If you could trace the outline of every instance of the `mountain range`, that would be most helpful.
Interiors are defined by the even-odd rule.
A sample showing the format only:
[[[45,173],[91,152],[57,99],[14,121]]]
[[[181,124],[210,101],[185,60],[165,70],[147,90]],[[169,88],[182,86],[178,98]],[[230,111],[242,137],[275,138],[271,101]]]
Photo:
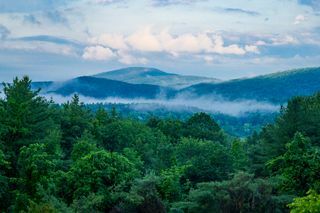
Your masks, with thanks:
[[[92,77],[111,79],[111,80],[115,80],[135,84],[152,84],[164,87],[168,87],[176,89],[181,89],[193,85],[201,83],[215,83],[220,81],[219,79],[203,77],[195,76],[191,76],[181,75],[165,72],[158,69],[153,68],[141,67],[131,67],[107,72],[100,73]]]
[[[42,88],[42,93],[51,94],[56,94],[64,96],[68,96],[74,93],[78,93],[84,96],[100,99],[109,97],[128,98],[141,98],[148,99],[165,98],[169,99],[181,96],[200,97],[204,96],[209,97],[220,97],[226,100],[254,100],[280,104],[284,103],[293,96],[302,95],[310,95],[320,90],[320,67],[299,69],[280,72],[272,74],[259,76],[251,78],[236,79],[227,81],[222,81],[217,79],[194,76],[187,76],[169,73],[154,68],[136,67],[128,68],[105,72],[91,76],[83,76],[62,82],[33,82],[33,88]]]

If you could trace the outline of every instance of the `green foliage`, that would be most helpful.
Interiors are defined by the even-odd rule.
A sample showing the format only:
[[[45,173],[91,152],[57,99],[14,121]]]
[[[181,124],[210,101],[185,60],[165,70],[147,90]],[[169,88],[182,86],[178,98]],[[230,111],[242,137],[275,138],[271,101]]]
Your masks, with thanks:
[[[57,161],[55,161],[54,157],[46,152],[46,148],[44,144],[35,143],[21,148],[19,157],[18,161],[18,165],[20,177],[18,181],[19,189],[21,193],[26,193],[30,198],[34,198],[40,200],[44,193],[49,194],[53,193],[55,189],[53,177],[56,170],[56,166]]]
[[[84,202],[83,199],[90,199],[86,202],[100,203],[99,208],[103,208],[104,210],[109,209],[121,198],[121,192],[117,192],[117,187],[126,187],[135,178],[139,177],[139,172],[131,162],[125,157],[119,154],[100,150],[102,151],[91,152],[78,160],[72,165],[68,179],[69,185],[73,195],[73,200],[77,200],[77,202]],[[102,196],[104,196],[97,200],[94,198],[90,197],[92,193]]]
[[[4,84],[4,88],[5,100],[3,104],[2,115],[3,124],[6,132],[2,136],[2,140],[6,141],[5,146],[8,151],[12,152],[14,158],[21,146],[30,144],[33,141],[45,137],[46,131],[53,127],[53,123],[50,117],[49,104],[46,100],[38,96],[39,91],[31,91],[31,80],[27,77],[20,80],[17,78],[14,79],[13,84]]]
[[[287,151],[282,155],[268,162],[268,167],[275,173],[280,175],[284,178],[282,185],[283,190],[300,195],[303,195],[308,189],[320,186],[320,172],[320,156],[319,151],[310,146],[310,140],[306,139],[301,133],[296,133],[296,134],[292,142],[288,143],[286,147]]]
[[[74,95],[72,101],[67,103],[63,105],[61,120],[61,126],[63,138],[62,143],[62,147],[67,157],[71,154],[72,146],[76,139],[81,137],[85,131],[85,130],[89,128],[90,124],[91,115],[88,109],[80,102],[79,97],[78,95]]]
[[[189,165],[185,173],[185,178],[189,180],[193,183],[208,181],[221,180],[225,179],[228,173],[232,171],[232,160],[229,152],[226,147],[223,146],[218,143],[215,143],[211,141],[204,141],[196,139],[186,138],[182,138],[181,142],[177,145],[176,150],[176,156],[178,165]]]
[[[316,213],[320,211],[320,195],[318,194],[313,190],[309,190],[307,193],[307,196],[303,197],[295,198],[293,203],[292,201],[292,203],[287,206],[289,206],[291,210],[290,212],[293,213]]]
[[[0,100],[0,212],[140,212],[145,213],[160,212],[288,212],[290,207],[293,212],[317,212],[319,207],[320,175],[320,156],[319,151],[320,131],[320,94],[309,97],[297,97],[288,102],[288,106],[282,108],[281,113],[274,124],[270,124],[247,139],[230,137],[223,132],[217,122],[206,113],[199,113],[179,119],[172,114],[166,119],[152,117],[146,122],[124,117],[113,107],[111,111],[104,110],[103,105],[93,110],[81,103],[77,94],[73,97],[72,101],[62,105],[56,105],[39,96],[39,91],[31,90],[31,82],[27,76],[4,86],[5,98]],[[291,200],[296,196],[302,196],[310,189],[314,189],[305,196]],[[250,129],[244,120],[241,129]],[[227,119],[224,125],[233,121]]]
[[[212,140],[210,141],[224,143],[225,138],[223,133],[220,127],[219,126],[208,114],[204,113],[197,113],[188,119],[185,125],[185,129],[184,134],[185,137],[190,137],[198,139],[207,140]]]
[[[173,204],[172,211],[175,212],[197,212],[199,213],[212,212],[276,212],[281,210],[281,204],[276,202],[272,191],[273,187],[267,180],[259,179],[254,179],[252,174],[240,172],[235,175],[230,181],[198,183],[195,189],[191,190],[186,200],[179,202]]]
[[[248,157],[245,145],[246,145],[245,142],[238,140],[234,140],[231,147],[231,155],[233,159],[233,168],[236,170],[241,170],[243,171],[248,169],[249,160]]]
[[[132,201],[126,205],[123,206],[124,213],[125,212],[136,212],[147,213],[151,212],[164,213],[166,212],[165,206],[161,199],[160,195],[158,191],[158,186],[160,182],[160,178],[152,174],[149,174],[142,178],[135,181],[130,191],[130,199],[128,200]]]
[[[97,144],[96,146],[96,141],[89,135],[84,135],[84,136],[77,140],[73,146],[73,151],[72,149],[71,157],[74,162],[83,157],[94,151],[98,151]]]

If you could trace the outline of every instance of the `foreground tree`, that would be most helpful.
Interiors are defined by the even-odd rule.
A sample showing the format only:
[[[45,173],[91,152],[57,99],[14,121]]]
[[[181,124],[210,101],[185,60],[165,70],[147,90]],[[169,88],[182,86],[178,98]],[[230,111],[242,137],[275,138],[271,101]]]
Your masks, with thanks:
[[[320,208],[320,195],[315,192],[314,190],[311,190],[307,192],[307,196],[303,197],[295,198],[293,203],[292,201],[292,203],[288,205],[290,208],[292,213],[315,213],[319,212]]]
[[[304,195],[309,189],[314,188],[318,188],[320,185],[320,154],[318,150],[311,146],[309,139],[304,137],[301,133],[296,133],[294,139],[286,145],[287,150],[284,154],[268,162],[268,166],[272,171],[273,173],[281,176],[283,180],[281,187],[283,191],[298,195]]]

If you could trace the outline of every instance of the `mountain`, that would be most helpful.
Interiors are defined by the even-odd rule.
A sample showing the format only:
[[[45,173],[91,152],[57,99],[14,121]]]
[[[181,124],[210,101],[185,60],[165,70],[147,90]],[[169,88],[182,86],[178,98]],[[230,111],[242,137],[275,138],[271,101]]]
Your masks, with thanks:
[[[174,84],[174,79],[180,79],[186,77],[168,73],[156,69],[146,68],[128,68],[99,74],[95,76],[86,76],[80,77],[64,82],[37,82],[33,83],[33,88],[43,88],[42,93],[54,93],[66,96],[76,93],[86,96],[96,98],[116,97],[125,98],[139,98],[154,99],[160,96],[169,98],[176,97],[188,99],[197,98],[205,96],[215,96],[216,101],[216,94],[226,100],[249,100],[264,101],[278,104],[282,104],[292,97],[300,95],[310,95],[320,90],[320,67],[315,68],[310,68],[298,69],[250,78],[238,79],[222,82],[197,84],[178,90],[172,88],[160,86],[155,84],[164,84],[167,80],[171,86]],[[123,81],[107,79],[106,77],[122,79],[132,79],[131,84]],[[139,77],[141,82],[145,79],[145,82],[152,81],[149,79],[154,79],[154,84],[137,84]],[[206,101],[211,98],[206,97]]]
[[[160,94],[166,96],[173,92],[172,89],[160,87],[155,85],[141,84],[131,84],[119,81],[111,80],[102,78],[98,78],[87,76],[83,76],[63,82],[36,82],[32,85],[34,89],[38,88],[42,88],[42,93],[51,93],[58,94],[64,96],[68,96],[77,93],[89,97],[100,99],[109,97],[130,98],[141,98],[152,99],[156,98]]]
[[[291,70],[252,78],[231,80],[219,83],[203,83],[191,86],[180,91],[180,93],[192,93],[197,96],[210,95],[215,94],[231,100],[242,99],[252,99],[260,101],[267,101],[275,103],[284,103],[293,96],[304,95],[310,95],[320,90],[320,66],[315,68],[308,68]]]
[[[103,78],[121,81],[134,84],[151,84],[160,86],[165,87],[169,87],[179,89],[190,86],[196,84],[202,83],[206,83],[219,82],[219,79],[210,78],[195,76],[188,76],[169,73],[154,68],[138,67],[131,67],[127,68],[100,73],[92,77]]]

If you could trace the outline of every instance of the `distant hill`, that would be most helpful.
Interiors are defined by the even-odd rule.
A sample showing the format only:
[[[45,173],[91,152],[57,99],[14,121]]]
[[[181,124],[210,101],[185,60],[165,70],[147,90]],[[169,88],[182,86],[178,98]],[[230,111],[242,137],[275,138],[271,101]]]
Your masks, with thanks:
[[[169,73],[154,68],[138,67],[130,67],[126,68],[107,72],[100,73],[93,76],[99,78],[104,78],[121,81],[134,84],[151,84],[160,86],[165,87],[169,87],[179,89],[190,86],[196,84],[202,83],[206,83],[219,82],[219,79],[210,78],[195,76],[188,76]]]
[[[173,85],[176,78],[181,80],[182,77],[155,69],[147,68],[130,68],[98,74],[96,77],[88,76],[79,77],[65,82],[35,82],[32,84],[33,88],[42,88],[42,93],[54,93],[66,96],[75,93],[95,98],[117,97],[126,98],[141,98],[154,99],[160,96],[170,98],[177,96],[182,97],[187,99],[213,95],[214,96],[218,95],[227,100],[249,100],[264,101],[279,104],[285,103],[289,99],[294,96],[303,95],[310,95],[316,92],[320,91],[320,67],[316,68],[309,68],[299,69],[282,72],[245,79],[239,79],[222,82],[210,83],[204,83],[196,84],[180,90],[176,90],[172,88],[156,85],[157,84],[165,85],[167,80],[169,85]],[[106,77],[124,79],[132,78],[132,82],[136,79],[147,82],[153,80],[154,85],[150,84],[137,84],[138,80],[134,83],[128,83],[123,81],[107,79]],[[163,82],[158,79],[162,78]],[[208,100],[210,97],[206,97]]]
[[[239,79],[213,84],[207,83],[203,83],[191,86],[180,91],[180,93],[190,92],[195,94],[197,96],[216,94],[231,100],[242,99],[252,99],[260,101],[267,101],[275,103],[284,103],[293,96],[304,95],[310,95],[320,90],[320,67],[315,68],[310,68],[298,69],[261,76],[245,79]]]
[[[68,81],[56,83],[50,82],[37,82],[33,83],[33,88],[42,88],[43,93],[53,93],[58,94],[63,96],[67,96],[71,95],[75,93],[80,94],[84,96],[100,99],[110,97],[133,98],[141,98],[152,99],[156,98],[160,94],[166,96],[170,94],[174,90],[153,85],[143,84],[131,84],[119,81],[111,80],[102,78],[98,78],[86,76],[82,76]]]

